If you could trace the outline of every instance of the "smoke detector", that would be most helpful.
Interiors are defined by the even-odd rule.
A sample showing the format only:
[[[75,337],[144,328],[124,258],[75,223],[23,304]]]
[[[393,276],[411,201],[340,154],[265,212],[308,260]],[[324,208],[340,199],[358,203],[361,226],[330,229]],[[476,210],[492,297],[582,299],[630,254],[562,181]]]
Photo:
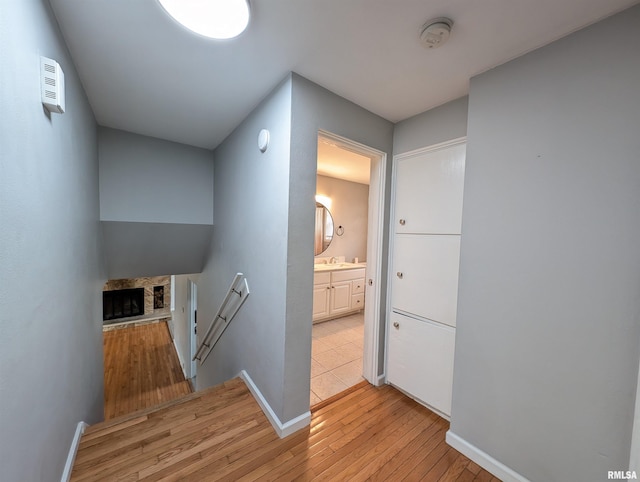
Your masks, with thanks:
[[[453,23],[451,19],[445,17],[441,17],[429,21],[424,24],[421,30],[420,36],[420,40],[423,46],[430,49],[437,48],[447,41],[449,37]]]

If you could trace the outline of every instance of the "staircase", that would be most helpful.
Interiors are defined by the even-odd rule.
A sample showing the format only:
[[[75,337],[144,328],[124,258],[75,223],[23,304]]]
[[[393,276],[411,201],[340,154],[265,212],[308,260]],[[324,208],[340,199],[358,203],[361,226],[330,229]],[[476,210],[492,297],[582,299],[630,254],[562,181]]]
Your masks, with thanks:
[[[226,476],[236,468],[231,462],[256,441],[266,442],[279,439],[242,380],[236,378],[222,384],[155,407],[106,421],[87,428],[80,443],[71,477],[71,481],[100,480],[204,480],[214,472],[219,476]]]

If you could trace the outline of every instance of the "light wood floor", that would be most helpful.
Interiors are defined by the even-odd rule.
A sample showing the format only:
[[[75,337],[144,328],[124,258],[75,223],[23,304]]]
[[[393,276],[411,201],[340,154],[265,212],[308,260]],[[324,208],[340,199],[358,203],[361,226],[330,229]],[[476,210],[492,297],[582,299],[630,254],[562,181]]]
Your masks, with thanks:
[[[82,437],[72,476],[72,481],[99,480],[235,481],[266,480],[282,481],[303,480],[357,481],[362,480],[397,481],[403,480],[452,481],[498,481],[494,477],[447,445],[444,441],[448,423],[390,386],[376,388],[366,383],[358,385],[345,395],[320,403],[313,410],[311,427],[283,439],[279,439],[242,381],[236,378],[221,386],[192,394],[181,400],[169,403],[157,410],[149,410],[89,427]]]
[[[104,415],[106,420],[175,399],[191,393],[190,383],[185,380],[166,322],[160,322],[136,326],[126,327],[103,332],[104,354],[104,394],[105,402]]]

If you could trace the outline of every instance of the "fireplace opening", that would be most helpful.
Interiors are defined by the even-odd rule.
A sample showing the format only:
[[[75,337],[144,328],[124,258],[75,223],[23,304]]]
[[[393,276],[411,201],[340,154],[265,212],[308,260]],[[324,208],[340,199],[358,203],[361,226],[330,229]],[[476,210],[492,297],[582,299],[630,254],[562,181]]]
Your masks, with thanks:
[[[133,289],[128,289],[108,291],[103,291],[103,321],[125,318],[142,315],[144,314],[144,288],[135,288]]]
[[[153,290],[154,302],[154,309],[160,309],[164,308],[164,287],[162,286],[154,286]]]

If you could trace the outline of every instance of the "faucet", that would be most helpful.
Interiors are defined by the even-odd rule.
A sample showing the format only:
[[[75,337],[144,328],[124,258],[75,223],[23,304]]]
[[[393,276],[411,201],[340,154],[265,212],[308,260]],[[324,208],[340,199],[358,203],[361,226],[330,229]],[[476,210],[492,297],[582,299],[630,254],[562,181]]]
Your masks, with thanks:
[[[337,260],[338,259],[334,256],[335,257],[331,257],[329,263],[331,264],[335,264]]]

